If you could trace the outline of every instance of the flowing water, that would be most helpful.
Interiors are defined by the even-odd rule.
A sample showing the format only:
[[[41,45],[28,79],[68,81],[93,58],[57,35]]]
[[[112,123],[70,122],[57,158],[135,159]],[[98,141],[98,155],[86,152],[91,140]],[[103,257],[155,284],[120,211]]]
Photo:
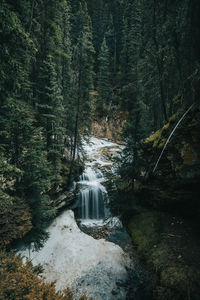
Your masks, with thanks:
[[[97,240],[85,233],[78,227],[72,210],[66,210],[54,220],[47,230],[49,234],[49,238],[42,248],[37,252],[27,249],[19,251],[23,256],[31,259],[33,265],[41,264],[44,270],[43,275],[47,282],[56,281],[56,290],[62,290],[69,286],[74,293],[74,299],[77,300],[84,294],[98,300],[120,300],[131,299],[138,300],[151,299],[141,296],[137,297],[135,290],[139,290],[141,285],[137,275],[137,264],[124,250],[128,240],[130,247],[131,241],[124,229],[122,227],[121,221],[116,217],[112,217],[107,207],[108,199],[106,190],[103,184],[105,180],[103,173],[107,167],[113,169],[112,162],[109,157],[116,155],[121,151],[118,145],[105,140],[99,139],[92,137],[89,144],[88,142],[84,147],[87,154],[87,161],[85,170],[77,184],[79,185],[78,206],[77,216],[84,227],[89,229],[88,233],[97,228],[104,228],[105,225],[113,230],[119,227],[121,231],[116,230],[114,235],[110,235],[109,241],[102,238]],[[123,249],[117,245],[118,241],[124,241]],[[134,293],[130,295],[130,287]]]
[[[111,169],[113,166],[113,162],[107,157],[116,156],[121,150],[121,146],[118,145],[109,141],[92,137],[89,144],[85,143],[84,148],[86,152],[87,156],[87,160],[86,167],[84,173],[80,177],[78,184],[80,188],[80,191],[78,196],[79,200],[78,210],[77,214],[77,218],[80,219],[82,224],[88,225],[97,225],[104,224],[104,220],[109,218],[111,215],[108,208],[108,202],[107,193],[106,189],[103,184],[105,180],[103,173],[107,168]]]
[[[61,290],[70,287],[74,293],[75,299],[79,299],[80,295],[85,294],[89,297],[100,300],[112,300],[116,299],[121,300],[125,299],[127,291],[124,285],[127,281],[128,277],[127,269],[130,267],[131,263],[130,257],[117,245],[103,239],[97,240],[81,231],[75,220],[73,211],[66,210],[54,220],[47,230],[49,233],[49,238],[42,248],[37,253],[27,249],[20,251],[22,255],[31,259],[33,265],[41,264],[44,270],[43,274],[47,282],[56,281],[56,289]],[[95,138],[91,138],[90,143],[85,144],[85,149],[88,158],[85,171],[81,176],[78,183],[80,190],[78,197],[79,206],[78,211],[78,217],[85,226],[95,226],[103,225],[106,218],[110,216],[106,204],[107,197],[105,188],[103,184],[104,179],[101,171],[112,167],[112,162],[104,155],[106,150],[116,154],[120,150],[117,144]],[[112,223],[110,219],[110,224],[118,224],[115,217]]]
[[[95,173],[95,172],[91,167],[87,167],[87,168],[83,174],[80,178],[79,184],[81,187],[81,189],[78,196],[79,198],[79,204],[78,217],[82,220],[86,220],[91,219],[96,220],[100,220],[105,218],[105,206],[104,204],[106,191],[104,186],[101,184],[102,174],[101,172]]]

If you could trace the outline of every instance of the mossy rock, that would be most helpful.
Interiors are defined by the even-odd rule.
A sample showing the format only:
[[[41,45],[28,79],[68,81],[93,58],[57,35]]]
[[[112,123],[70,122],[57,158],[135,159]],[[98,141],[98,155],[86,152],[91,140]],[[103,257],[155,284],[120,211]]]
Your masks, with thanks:
[[[152,135],[145,139],[147,140],[143,141],[146,143],[153,143],[153,146],[155,142],[156,143],[158,139],[160,139],[162,131],[161,129],[159,130],[158,130],[152,134]]]
[[[138,247],[138,251],[143,255],[149,251],[159,242],[160,234],[160,213],[156,212],[142,212],[141,214],[133,216],[130,221],[128,225],[128,229],[134,242]]]
[[[155,132],[144,141],[145,144],[151,144],[153,148],[159,147],[157,148],[162,149],[164,146],[171,131],[173,126],[174,126],[173,124],[175,121],[177,117],[176,113],[169,118],[169,122],[167,123],[161,128]]]

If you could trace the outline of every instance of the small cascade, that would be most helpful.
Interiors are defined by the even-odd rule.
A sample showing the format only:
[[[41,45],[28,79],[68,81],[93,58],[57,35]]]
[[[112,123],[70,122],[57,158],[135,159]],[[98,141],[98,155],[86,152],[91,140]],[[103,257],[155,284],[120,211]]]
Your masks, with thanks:
[[[96,179],[97,178],[95,173],[93,169],[92,171],[92,168],[88,167],[86,171],[80,176],[80,181],[95,181]]]
[[[81,208],[80,206],[81,211],[81,215],[80,218],[83,219],[103,219],[104,217],[104,204],[103,193],[101,189],[97,187],[98,188],[93,188],[87,188],[81,191],[80,192],[79,196],[80,202]]]
[[[127,284],[129,277],[127,270],[130,270],[131,260],[115,242],[119,235],[108,235],[112,242],[107,241],[104,239],[96,239],[81,231],[74,218],[74,214],[70,209],[60,214],[48,228],[49,238],[41,249],[36,252],[31,250],[31,245],[23,251],[20,246],[20,252],[22,256],[30,259],[34,266],[41,264],[43,268],[43,274],[46,282],[55,282],[56,290],[59,291],[65,290],[68,285],[74,294],[74,299],[80,299],[82,294],[86,294],[87,298],[103,300],[125,300],[127,292]],[[93,144],[87,149],[90,154],[85,171],[77,183],[80,191],[75,206],[76,217],[80,219],[82,229],[87,227],[89,232],[97,229],[97,234],[100,227],[106,225],[110,233],[115,228],[121,228],[122,224],[116,217],[112,217],[107,207],[104,203],[108,201],[105,187],[101,184],[105,179],[101,171],[105,163],[105,159],[101,160],[101,149],[106,146],[110,147],[112,143],[92,137]],[[99,150],[99,156],[97,156]]]
[[[102,184],[101,183],[102,178],[102,174],[99,170],[96,174],[95,171],[90,167],[88,167],[84,173],[80,176],[80,180],[79,183],[82,187],[79,193],[79,204],[78,217],[81,219],[92,219],[99,220],[105,218],[104,196],[106,192],[106,190]]]

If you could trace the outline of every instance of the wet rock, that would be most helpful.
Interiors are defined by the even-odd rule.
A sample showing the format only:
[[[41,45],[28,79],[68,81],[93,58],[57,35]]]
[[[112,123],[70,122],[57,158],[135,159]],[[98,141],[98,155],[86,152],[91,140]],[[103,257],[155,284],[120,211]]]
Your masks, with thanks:
[[[76,200],[76,198],[78,190],[78,186],[76,185],[74,185],[69,191],[65,191],[61,192],[54,196],[53,203],[57,210],[60,211],[64,208],[69,207],[75,204]]]
[[[123,226],[121,220],[117,217],[113,217],[109,218],[107,221],[106,219],[105,225],[109,228],[123,228]]]
[[[112,295],[117,295],[118,293],[118,291],[112,290]]]

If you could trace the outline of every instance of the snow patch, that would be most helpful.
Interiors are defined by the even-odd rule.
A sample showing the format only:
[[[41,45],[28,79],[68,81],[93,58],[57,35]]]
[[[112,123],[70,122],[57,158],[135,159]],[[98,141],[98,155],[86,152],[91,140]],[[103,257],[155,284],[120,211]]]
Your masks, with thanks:
[[[84,292],[89,296],[98,297],[98,300],[115,299],[125,299],[126,290],[121,289],[118,293],[119,297],[111,295],[114,288],[116,290],[116,281],[126,282],[128,275],[126,269],[130,264],[130,259],[119,246],[107,241],[103,239],[97,240],[80,231],[74,219],[74,213],[70,210],[64,212],[54,220],[52,224],[48,229],[50,236],[42,249],[37,252],[30,252],[30,258],[34,265],[39,264],[43,265],[44,269],[44,276],[46,281],[49,282],[56,281],[56,289],[60,290],[64,289],[68,286],[72,288],[76,293],[79,291]],[[26,250],[20,253],[26,257],[29,257],[29,252]]]

